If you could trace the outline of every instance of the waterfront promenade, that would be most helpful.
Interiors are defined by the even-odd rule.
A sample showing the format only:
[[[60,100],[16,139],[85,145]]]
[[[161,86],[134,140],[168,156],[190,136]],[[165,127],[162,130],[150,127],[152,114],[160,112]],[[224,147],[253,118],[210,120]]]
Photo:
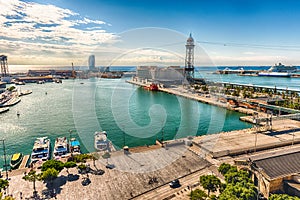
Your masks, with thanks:
[[[52,187],[48,184],[51,188],[55,188],[57,195],[57,199],[65,200],[70,199],[84,199],[88,200],[95,199],[128,199],[142,197],[144,193],[151,191],[163,186],[167,186],[172,191],[167,184],[176,178],[185,177],[202,171],[212,164],[190,151],[183,145],[176,145],[167,149],[163,148],[155,149],[150,148],[146,153],[138,153],[124,154],[122,151],[114,152],[108,162],[115,165],[116,169],[105,169],[106,160],[102,159],[96,161],[96,168],[106,171],[103,175],[98,175],[88,174],[91,181],[90,185],[84,186],[81,183],[84,177],[88,175],[79,175],[75,168],[69,170],[69,176],[65,169],[60,173],[60,177],[55,180]],[[22,179],[24,171],[20,170],[9,174],[10,178],[9,194],[11,194],[19,200],[20,198],[20,192],[22,192],[24,198],[32,196],[33,186],[32,182],[27,182]],[[37,181],[36,186],[40,196],[47,191],[46,184]],[[92,161],[88,162],[93,170],[95,168]],[[176,159],[168,163],[173,154]],[[159,166],[154,163],[158,162],[166,162]],[[152,178],[156,178],[156,182],[150,183]],[[141,168],[147,170],[141,174]]]
[[[83,186],[81,182],[87,175],[78,174],[78,170],[74,168],[69,170],[70,175],[64,170],[61,172],[59,177],[54,181],[53,186],[37,181],[37,189],[41,197],[50,189],[55,188],[57,195],[57,199],[87,199],[85,200],[95,199],[187,199],[190,187],[195,188],[199,186],[199,176],[205,174],[218,174],[217,167],[223,162],[233,162],[235,156],[239,156],[252,155],[270,152],[273,152],[276,147],[289,149],[299,146],[300,142],[300,122],[291,120],[281,122],[275,122],[272,132],[268,131],[257,133],[252,129],[248,129],[195,137],[193,140],[194,145],[190,147],[179,141],[167,141],[171,144],[172,142],[176,145],[168,145],[164,148],[158,145],[147,147],[135,147],[128,155],[121,151],[113,152],[108,160],[109,163],[115,165],[115,169],[106,169],[105,166],[107,161],[100,157],[96,162],[96,166],[94,166],[92,160],[88,162],[92,169],[101,169],[106,172],[102,175],[88,174],[91,181],[89,185]],[[22,179],[24,172],[29,172],[30,168],[13,171],[9,173],[10,181],[9,194],[12,194],[16,199],[20,199],[20,191],[24,196],[29,198],[32,194],[32,183]],[[169,188],[168,183],[176,178],[180,179],[182,186],[176,189]],[[257,143],[255,150],[255,139]]]

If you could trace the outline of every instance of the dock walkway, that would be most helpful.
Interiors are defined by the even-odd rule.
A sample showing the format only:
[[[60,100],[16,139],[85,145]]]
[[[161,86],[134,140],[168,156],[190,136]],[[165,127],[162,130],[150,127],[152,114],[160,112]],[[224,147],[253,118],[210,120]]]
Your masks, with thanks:
[[[27,168],[26,167],[26,166],[28,162],[30,155],[25,155],[23,158],[22,162],[19,167],[19,169]]]

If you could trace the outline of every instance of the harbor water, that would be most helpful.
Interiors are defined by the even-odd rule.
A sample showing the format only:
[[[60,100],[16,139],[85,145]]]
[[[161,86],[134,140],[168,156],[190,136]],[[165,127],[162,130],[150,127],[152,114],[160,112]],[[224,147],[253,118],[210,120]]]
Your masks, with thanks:
[[[32,90],[32,94],[21,97],[21,102],[15,106],[11,107],[9,111],[0,115],[0,137],[5,139],[6,151],[9,160],[11,155],[16,152],[21,152],[25,154],[30,154],[32,149],[34,140],[38,137],[48,136],[51,140],[53,149],[55,137],[70,137],[70,129],[71,131],[71,137],[76,137],[83,143],[82,148],[83,152],[94,151],[94,134],[98,128],[107,131],[108,137],[118,149],[126,145],[130,147],[154,144],[156,139],[160,139],[167,140],[185,137],[189,135],[202,135],[251,127],[251,125],[238,120],[242,114],[214,106],[197,102],[191,100],[160,92],[151,92],[125,82],[125,79],[103,79],[91,78],[93,79],[73,80],[63,80],[62,84],[55,83],[33,84],[35,83],[18,86],[17,88],[23,90]],[[0,149],[0,155],[4,154]]]

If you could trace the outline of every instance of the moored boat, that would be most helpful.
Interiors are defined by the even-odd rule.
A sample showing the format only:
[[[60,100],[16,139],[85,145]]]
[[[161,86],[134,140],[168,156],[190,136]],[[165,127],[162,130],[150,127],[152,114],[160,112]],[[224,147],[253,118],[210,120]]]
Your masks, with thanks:
[[[70,153],[73,154],[79,154],[81,153],[80,146],[80,142],[75,138],[71,138],[69,142]]]
[[[9,108],[7,107],[1,108],[0,106],[0,114],[5,112],[9,111]]]
[[[25,91],[20,91],[19,93],[19,97],[20,96],[28,95],[32,93],[32,90],[23,90]]]
[[[21,163],[23,158],[23,154],[21,153],[16,153],[12,155],[10,162],[11,169],[17,169],[17,168],[20,164]]]
[[[106,131],[102,131],[100,132],[95,132],[94,137],[95,141],[94,139],[94,146],[97,151],[108,151],[110,152],[114,150],[114,148],[110,140],[107,139],[107,133]]]
[[[152,91],[158,91],[158,85],[154,83],[152,83],[148,86],[145,86],[144,89]]]
[[[45,161],[49,159],[50,157],[50,139],[49,139],[46,137],[40,137],[35,140],[31,156],[31,163],[34,163],[38,161]]]
[[[20,98],[16,96],[17,97],[13,97],[5,103],[4,102],[3,106],[11,106],[15,105],[21,101],[21,98]]]
[[[68,143],[66,137],[58,137],[60,138],[56,138],[53,152],[53,159],[60,159],[62,157],[66,157],[68,154]]]

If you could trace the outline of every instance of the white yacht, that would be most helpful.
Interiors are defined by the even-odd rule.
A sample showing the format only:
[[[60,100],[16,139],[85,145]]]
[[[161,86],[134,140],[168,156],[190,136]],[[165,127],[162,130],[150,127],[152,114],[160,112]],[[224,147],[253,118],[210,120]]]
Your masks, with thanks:
[[[53,152],[53,159],[60,159],[62,157],[66,157],[68,154],[68,145],[67,138],[65,137],[58,137],[60,138],[56,138]]]
[[[107,138],[107,133],[106,131],[102,131],[100,132],[95,132],[94,137],[95,141],[94,142],[95,149],[98,151],[112,151],[113,146],[112,145],[111,140],[110,142]]]
[[[49,139],[46,137],[40,137],[42,138],[37,138],[34,143],[34,144],[31,156],[31,163],[34,163],[38,161],[45,161],[49,159],[50,157],[50,139]]]

